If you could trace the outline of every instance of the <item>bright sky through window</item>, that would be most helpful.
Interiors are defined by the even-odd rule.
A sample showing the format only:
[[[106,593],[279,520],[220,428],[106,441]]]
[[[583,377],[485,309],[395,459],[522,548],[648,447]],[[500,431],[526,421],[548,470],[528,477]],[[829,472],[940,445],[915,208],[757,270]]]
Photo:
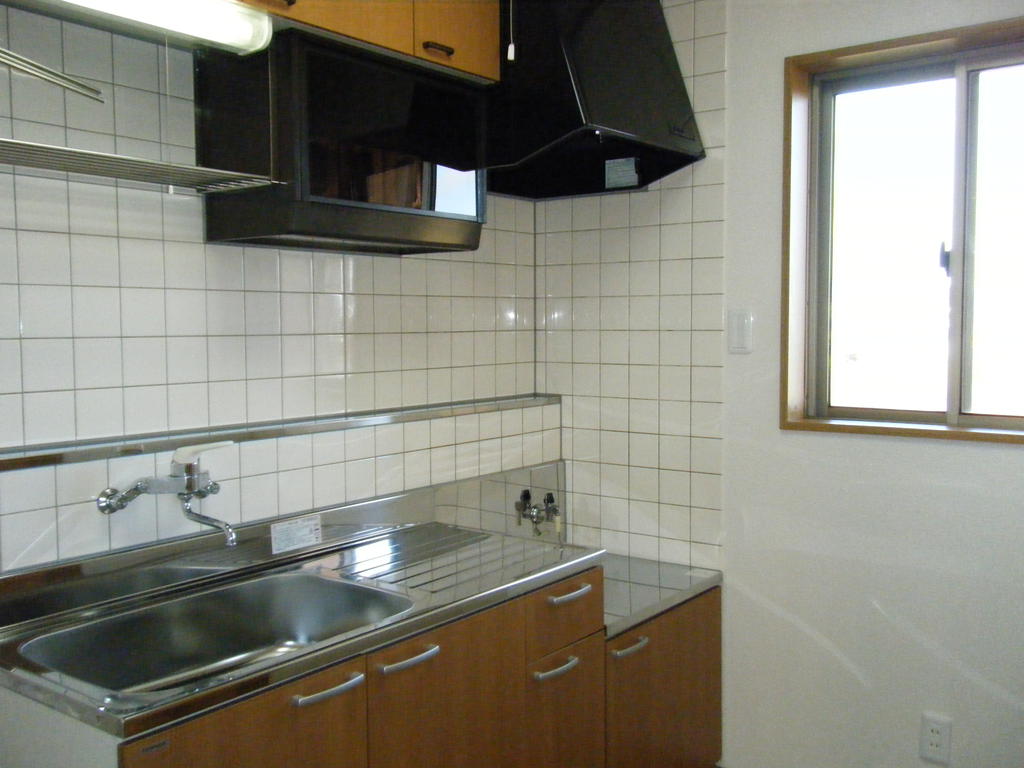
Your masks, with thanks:
[[[838,93],[834,100],[832,188],[831,343],[829,354],[829,397],[831,406],[865,408],[942,411],[946,408],[949,343],[949,278],[940,264],[940,247],[952,244],[953,197],[955,161],[955,80],[948,78]]]
[[[987,69],[979,73],[976,80],[977,110],[976,124],[977,150],[973,189],[969,199],[973,201],[973,236],[969,241],[973,257],[973,300],[972,322],[969,330],[971,365],[969,371],[970,397],[965,399],[965,411],[974,413],[1024,416],[1024,342],[1020,307],[1024,298],[1024,124],[1024,64]]]

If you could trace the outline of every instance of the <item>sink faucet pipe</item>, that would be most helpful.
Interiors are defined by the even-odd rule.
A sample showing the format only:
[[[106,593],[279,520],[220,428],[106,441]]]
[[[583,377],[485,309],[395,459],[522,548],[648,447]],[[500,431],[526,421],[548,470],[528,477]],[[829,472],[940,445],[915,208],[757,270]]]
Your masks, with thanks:
[[[149,477],[135,481],[127,490],[120,492],[113,488],[104,489],[97,497],[97,506],[101,512],[108,515],[126,508],[129,503],[139,496],[150,491]]]
[[[237,545],[237,536],[235,531],[231,525],[225,521],[220,520],[195,511],[192,507],[192,502],[193,494],[187,493],[181,493],[177,495],[181,501],[183,512],[186,518],[195,522],[217,528],[224,533],[226,540],[226,546],[231,547]]]
[[[138,480],[128,489],[122,492],[112,487],[104,489],[96,498],[97,509],[104,514],[109,514],[126,508],[130,502],[142,494],[176,494],[181,501],[184,514],[189,519],[224,531],[228,546],[235,546],[236,536],[232,527],[227,523],[207,516],[193,510],[191,503],[193,498],[201,499],[220,491],[220,485],[211,479],[209,473],[202,470],[199,463],[200,453],[232,445],[232,441],[183,446],[174,451],[171,461],[171,472],[169,476],[144,478]]]

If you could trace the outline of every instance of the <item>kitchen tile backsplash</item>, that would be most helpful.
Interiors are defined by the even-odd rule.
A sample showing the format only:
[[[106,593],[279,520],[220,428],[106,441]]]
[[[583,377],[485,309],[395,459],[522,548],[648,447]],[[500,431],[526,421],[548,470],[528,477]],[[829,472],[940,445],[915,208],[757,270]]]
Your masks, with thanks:
[[[0,266],[0,368],[0,447],[4,447],[510,395],[534,391],[533,204],[494,198],[479,251],[432,258],[393,258],[203,244],[202,199],[191,192],[20,169],[0,177],[0,239],[4,252]],[[0,6],[8,46],[30,57],[44,51],[49,64],[89,81],[104,92],[106,103],[99,104],[16,72],[0,79],[0,134],[19,138],[175,161],[195,158],[190,53]]]
[[[396,258],[204,244],[201,198],[193,192],[6,166],[0,179],[0,448],[505,396],[534,391],[534,204],[493,197],[478,252]],[[492,413],[411,424],[246,444],[211,455],[209,465],[224,491],[205,502],[207,512],[234,521],[245,521],[559,458],[558,407],[513,423]],[[0,6],[0,43],[86,81],[105,92],[103,105],[3,68],[0,74],[0,136],[178,162],[195,162],[191,56],[186,52]],[[91,499],[104,487],[167,471],[168,455],[150,456],[0,473],[0,568],[8,569],[199,531],[182,516],[173,497],[144,497],[110,519],[98,514]]]
[[[721,453],[721,371],[723,363],[723,291],[725,0],[663,1],[666,17],[707,151],[707,158],[642,191],[539,203],[537,207],[538,390],[563,395],[563,455],[566,460],[573,540],[623,554],[710,567],[720,567]]]
[[[236,523],[566,457],[571,539],[621,552],[715,567],[719,551],[725,37],[721,0],[665,1],[664,5],[709,157],[646,191],[537,203],[492,196],[478,252],[396,258],[204,244],[201,198],[192,192],[25,169],[0,171],[0,448],[541,392],[563,393],[563,405],[249,443],[213,452],[206,463],[224,491],[205,501],[203,511]],[[0,6],[0,43],[94,84],[108,97],[102,106],[0,67],[0,136],[180,162],[194,162],[191,65],[188,53]],[[160,454],[0,473],[0,569],[6,570],[196,532],[171,497],[144,496],[113,517],[98,515],[92,499],[101,488],[168,471],[169,455]]]
[[[219,493],[198,503],[200,512],[237,524],[421,487],[462,480],[557,460],[560,454],[560,405],[548,405],[503,412],[484,413],[247,442],[209,451],[203,457],[203,466],[222,487]],[[108,486],[124,489],[140,478],[169,473],[170,452],[3,472],[0,476],[0,569],[7,570],[195,533],[205,529],[183,517],[178,499],[170,494],[140,496],[125,509],[105,517],[94,505],[97,493]],[[441,520],[467,523],[463,504],[452,498],[438,514]]]

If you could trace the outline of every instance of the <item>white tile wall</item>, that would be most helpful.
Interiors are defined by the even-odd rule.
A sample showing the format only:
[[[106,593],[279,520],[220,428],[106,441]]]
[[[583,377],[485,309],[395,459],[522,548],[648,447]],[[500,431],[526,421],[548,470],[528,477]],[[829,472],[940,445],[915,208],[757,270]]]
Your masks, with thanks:
[[[10,209],[0,217],[0,371],[0,447],[508,395],[534,391],[532,205],[493,198],[489,223],[478,252],[403,259],[203,244],[202,199],[190,193],[170,194],[156,187],[8,168],[0,177]],[[39,58],[42,49],[49,64],[90,80],[107,94],[102,106],[16,73],[0,85],[0,127],[61,144],[103,148],[171,160],[190,160],[193,152],[190,54],[1,6],[0,15],[12,49]]]
[[[213,450],[203,456],[204,467],[221,485],[221,492],[200,502],[200,511],[232,523],[249,522],[313,508],[552,461],[560,457],[560,406],[550,405],[515,411],[516,417],[492,413],[255,441]],[[123,489],[139,478],[169,472],[170,452],[0,473],[0,570],[9,570],[199,532],[202,527],[185,519],[174,496],[141,496],[123,511],[104,517],[94,504],[97,493],[109,485]]]
[[[721,375],[723,339],[723,283],[725,0],[663,1],[666,17],[709,156],[642,192],[549,201],[537,206],[538,389],[563,395],[563,447],[573,515],[571,533],[576,542],[603,546],[614,552],[713,567],[720,565],[721,449]]]
[[[0,170],[0,447],[5,447],[511,395],[534,391],[533,204],[490,199],[489,220],[477,252],[397,258],[203,244],[202,199],[146,185],[7,167]],[[0,135],[186,163],[195,161],[190,54],[0,5],[0,43],[96,85],[108,99],[102,105],[5,69],[0,80]],[[460,436],[446,426],[409,425],[407,434],[320,435],[277,456],[272,440],[261,460],[247,444],[243,458],[215,458],[215,475],[226,479],[224,493],[207,503],[212,513],[233,520],[248,520],[558,458],[558,417],[501,432],[487,415],[465,418]],[[88,501],[103,487],[165,470],[166,457],[152,457],[0,474],[0,568],[8,569],[196,531],[168,499],[139,499],[127,512],[106,519]]]
[[[0,173],[0,447],[544,391],[565,394],[563,407],[476,416],[249,444],[208,457],[225,490],[206,509],[237,522],[566,456],[574,540],[620,552],[709,566],[719,565],[725,78],[724,0],[662,0],[709,156],[645,192],[533,203],[497,197],[489,199],[489,219],[478,252],[398,259],[204,244],[200,198],[139,185],[26,171]],[[190,59],[183,53],[0,6],[0,43],[93,82],[113,97],[103,106],[0,72],[0,135],[185,162],[194,160]],[[143,498],[110,519],[96,514],[90,499],[100,488],[164,470],[165,455],[0,474],[0,570],[195,532],[170,499]]]

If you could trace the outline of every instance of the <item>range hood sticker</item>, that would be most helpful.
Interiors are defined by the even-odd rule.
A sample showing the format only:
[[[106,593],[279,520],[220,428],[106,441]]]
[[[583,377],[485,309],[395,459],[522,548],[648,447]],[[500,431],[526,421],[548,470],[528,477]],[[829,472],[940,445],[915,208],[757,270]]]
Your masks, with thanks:
[[[639,177],[637,171],[637,158],[633,157],[605,160],[605,189],[615,189],[639,186]]]

